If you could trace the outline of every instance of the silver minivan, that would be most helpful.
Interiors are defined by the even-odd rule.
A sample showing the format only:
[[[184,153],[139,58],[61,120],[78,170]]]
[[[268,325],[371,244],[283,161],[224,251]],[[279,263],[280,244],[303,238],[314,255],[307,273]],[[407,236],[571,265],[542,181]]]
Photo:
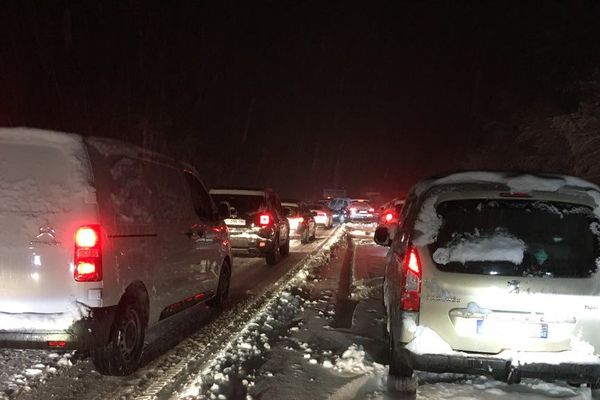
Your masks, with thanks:
[[[164,156],[113,140],[97,138],[83,138],[77,135],[25,128],[1,128],[0,133],[0,298],[0,347],[68,349],[89,349],[98,372],[123,376],[138,368],[146,329],[190,306],[204,301],[219,306],[228,294],[232,260],[227,229],[221,219],[228,216],[228,210],[219,209],[224,215],[217,215],[213,202],[192,167],[180,164]]]
[[[522,378],[560,379],[576,384],[586,383],[597,390],[600,379],[600,191],[596,185],[574,177],[558,175],[531,175],[485,172],[465,172],[418,183],[409,194],[393,238],[387,264],[384,289],[390,344],[390,381],[398,391],[416,391],[413,370],[490,375],[498,379],[517,384]],[[375,241],[383,245],[391,245],[387,226],[381,226],[376,230]]]

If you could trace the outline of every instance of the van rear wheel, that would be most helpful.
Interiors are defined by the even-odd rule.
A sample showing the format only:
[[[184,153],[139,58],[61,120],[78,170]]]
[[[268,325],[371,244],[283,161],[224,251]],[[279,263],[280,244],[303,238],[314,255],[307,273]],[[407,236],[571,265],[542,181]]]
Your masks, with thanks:
[[[145,325],[143,321],[143,307],[137,299],[124,299],[120,305],[113,326],[109,343],[101,347],[94,349],[91,353],[95,368],[102,374],[109,375],[123,376],[131,374],[139,368],[145,334]]]

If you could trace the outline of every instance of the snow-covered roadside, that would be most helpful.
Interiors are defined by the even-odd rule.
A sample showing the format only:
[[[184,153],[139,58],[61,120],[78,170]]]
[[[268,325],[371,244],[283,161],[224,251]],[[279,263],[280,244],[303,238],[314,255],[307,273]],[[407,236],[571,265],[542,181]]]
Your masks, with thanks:
[[[330,264],[314,268],[306,277],[289,286],[241,332],[235,342],[179,394],[175,394],[170,398],[201,399],[331,399],[397,399],[399,395],[387,391],[387,350],[384,334],[384,320],[380,291],[375,284],[354,300],[337,297],[340,269],[345,247],[340,245]],[[590,391],[586,388],[572,387],[565,383],[547,383],[537,380],[526,379],[519,385],[511,385],[484,377],[418,372],[419,387],[416,399],[426,400],[451,399],[471,400],[480,399],[590,399]],[[356,262],[374,264],[376,253],[372,246],[357,246]],[[351,312],[351,325],[345,325],[341,313]],[[342,307],[349,304],[350,312]],[[368,255],[362,254],[366,247]]]
[[[336,389],[361,376],[386,377],[386,369],[382,364],[374,362],[369,353],[373,353],[373,348],[381,348],[381,343],[374,345],[374,340],[368,336],[374,331],[383,332],[383,318],[363,318],[367,325],[356,324],[352,330],[337,327],[336,312],[341,312],[335,294],[339,279],[339,265],[344,257],[334,257],[331,263],[325,260],[307,265],[283,289],[278,297],[264,308],[251,323],[247,325],[234,342],[210,365],[199,374],[180,394],[176,394],[171,398],[202,399],[279,398],[325,398],[336,393]],[[373,316],[373,302],[378,303],[380,299],[363,303],[370,306],[361,312]],[[338,254],[347,248],[341,244]],[[380,381],[374,387],[380,387]]]
[[[1,385],[0,399],[7,399],[15,397],[20,393],[30,391],[32,387],[43,383],[50,377],[59,373],[61,369],[71,366],[74,361],[74,352],[51,353],[41,350],[27,350],[5,349],[0,352],[0,363],[2,363],[2,368],[0,372],[0,379]]]
[[[297,288],[303,285],[312,270],[329,263],[335,248],[344,236],[344,229],[338,229],[316,253],[308,257],[299,268],[295,269],[295,273],[282,280],[277,289],[269,294],[270,300],[266,301],[262,307],[254,312],[254,317],[237,334],[232,336],[232,341],[198,374],[184,388],[180,393],[175,394],[174,398],[204,398],[208,397],[219,398],[224,398],[220,386],[227,386],[231,376],[236,377],[243,387],[250,386],[253,376],[245,371],[246,365],[251,365],[255,358],[270,348],[269,341],[276,336],[279,330],[288,326],[301,307],[302,298],[300,294],[302,290]],[[238,386],[233,389],[247,391]]]

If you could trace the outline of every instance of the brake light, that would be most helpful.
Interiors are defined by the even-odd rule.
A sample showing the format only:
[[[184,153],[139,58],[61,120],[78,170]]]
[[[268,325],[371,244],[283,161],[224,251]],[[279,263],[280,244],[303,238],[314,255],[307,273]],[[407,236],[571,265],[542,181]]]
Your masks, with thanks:
[[[90,282],[102,280],[102,267],[101,246],[100,225],[81,226],[75,234],[74,269],[74,279],[79,282]]]
[[[369,210],[368,211],[372,213],[373,212],[375,211],[374,208],[369,208]]]
[[[390,222],[393,218],[393,213],[390,212],[385,215],[385,218],[386,222]]]
[[[326,213],[324,212],[317,212],[317,215],[320,216],[326,216]]]
[[[266,226],[270,224],[271,222],[271,216],[268,214],[261,214],[259,217],[259,224],[262,226]]]
[[[404,311],[420,311],[421,275],[421,265],[419,257],[415,247],[411,246],[410,247],[405,256],[402,264],[401,279],[400,308]]]

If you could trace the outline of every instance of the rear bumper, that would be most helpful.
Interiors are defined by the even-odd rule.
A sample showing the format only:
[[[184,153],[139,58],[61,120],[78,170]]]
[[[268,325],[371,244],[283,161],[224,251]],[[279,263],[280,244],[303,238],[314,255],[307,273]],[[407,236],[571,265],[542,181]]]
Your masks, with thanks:
[[[251,256],[263,256],[272,250],[274,245],[273,240],[255,235],[230,235],[231,250],[234,255]]]
[[[39,349],[57,348],[68,349],[87,350],[104,345],[109,342],[111,330],[112,326],[118,306],[95,308],[90,309],[90,317],[74,322],[72,326],[63,331],[44,331],[41,325],[39,331],[29,331],[25,332],[15,331],[4,331],[0,330],[0,347],[5,348],[16,348]],[[64,342],[64,345],[58,346],[51,346],[48,342]]]
[[[549,381],[556,380],[563,380],[575,383],[597,383],[600,379],[600,361],[596,364],[582,364],[569,362],[558,364],[532,363],[522,364],[515,363],[511,360],[490,356],[470,355],[461,356],[428,354],[418,355],[404,349],[402,356],[414,370],[419,370],[440,373],[448,372],[491,376],[499,380],[510,382],[517,382],[522,378],[536,378]]]

